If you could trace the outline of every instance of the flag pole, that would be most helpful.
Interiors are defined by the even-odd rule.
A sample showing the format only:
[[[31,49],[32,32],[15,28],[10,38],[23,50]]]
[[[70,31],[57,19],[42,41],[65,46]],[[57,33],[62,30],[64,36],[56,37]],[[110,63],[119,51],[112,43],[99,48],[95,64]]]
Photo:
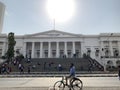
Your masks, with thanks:
[[[54,17],[53,23],[54,25],[53,26],[54,31],[55,29],[55,19]]]

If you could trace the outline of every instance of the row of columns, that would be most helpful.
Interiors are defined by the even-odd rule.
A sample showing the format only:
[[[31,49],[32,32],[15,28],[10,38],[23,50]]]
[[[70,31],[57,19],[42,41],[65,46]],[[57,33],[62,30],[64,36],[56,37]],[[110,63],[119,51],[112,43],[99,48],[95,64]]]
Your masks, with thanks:
[[[4,55],[6,51],[7,43],[5,42],[3,42],[2,51],[2,57]],[[109,41],[109,48],[111,56],[113,56],[113,48],[112,41]],[[81,55],[86,52],[83,51],[85,51],[84,42],[80,42],[81,44],[80,43],[81,47],[80,45],[81,51]],[[59,51],[58,53],[59,49],[59,42],[56,42],[56,57],[59,57]],[[43,42],[40,42],[40,57],[44,56],[42,55],[43,53]],[[48,46],[48,57],[52,56],[51,55],[50,50],[51,52],[51,42],[47,42],[49,43]],[[26,42],[22,43],[24,44],[23,47],[23,54],[25,57],[26,53]],[[67,42],[64,42],[64,54],[68,55],[67,54]],[[34,57],[34,52],[35,44],[36,43],[32,42],[32,52],[31,56]],[[75,52],[75,42],[72,42],[72,51],[74,55]],[[118,41],[117,44],[119,46],[117,46],[119,53],[120,51],[120,41]],[[100,44],[101,48],[101,51],[103,47],[104,49],[104,45],[102,40],[101,42],[101,46]],[[104,56],[104,53],[101,52],[101,56]]]
[[[113,56],[113,48],[112,41],[109,41],[109,45],[108,46],[110,47],[108,47],[110,51],[111,56]],[[59,42],[56,42],[56,57],[59,57],[59,51],[58,53],[59,49]],[[48,42],[48,57],[52,56],[51,55],[50,50],[51,52],[51,42]],[[3,42],[2,53],[2,57],[6,51],[6,42]],[[40,57],[42,57],[43,51],[42,53],[43,49],[43,42],[40,42]],[[84,48],[84,44],[85,43],[81,42],[81,47],[80,45],[81,50],[81,54],[85,53],[84,50],[85,52]],[[32,52],[31,56],[34,57],[34,54],[35,44],[36,43],[32,42]],[[67,42],[64,42],[64,54],[68,55],[67,54]],[[25,57],[26,53],[26,42],[24,42],[23,49],[23,54]],[[72,51],[74,55],[75,52],[75,42],[72,42]],[[118,41],[117,46],[118,44],[117,48],[118,46],[118,50],[120,53],[120,41]],[[104,45],[102,40],[101,42],[101,46],[100,44],[101,48],[101,51],[103,47],[104,49]],[[104,53],[101,52],[101,56],[104,56]]]
[[[51,42],[48,42],[48,58],[52,57],[51,56]],[[40,42],[40,57],[43,57],[43,42]],[[59,57],[59,42],[56,42],[56,57]],[[31,54],[32,58],[34,58],[35,44],[35,42],[32,42],[32,53]],[[67,42],[64,42],[64,54],[67,55]],[[72,42],[72,53],[75,54],[75,42]],[[26,54],[26,42],[24,42],[23,51],[24,49],[23,53],[24,51],[24,57]]]

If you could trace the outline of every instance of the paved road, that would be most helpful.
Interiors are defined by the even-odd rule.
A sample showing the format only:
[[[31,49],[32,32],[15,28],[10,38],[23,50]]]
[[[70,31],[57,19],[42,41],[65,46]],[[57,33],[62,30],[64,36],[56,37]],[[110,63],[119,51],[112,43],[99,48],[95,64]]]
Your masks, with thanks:
[[[37,78],[39,77],[36,77],[32,78],[0,78],[0,90],[53,90],[49,88],[53,88],[52,87],[56,81],[61,80],[61,78],[59,77],[43,77]],[[85,89],[83,90],[120,90],[120,80],[118,80],[118,77],[81,77],[79,78],[83,81],[84,87]],[[100,88],[102,89],[99,89]]]

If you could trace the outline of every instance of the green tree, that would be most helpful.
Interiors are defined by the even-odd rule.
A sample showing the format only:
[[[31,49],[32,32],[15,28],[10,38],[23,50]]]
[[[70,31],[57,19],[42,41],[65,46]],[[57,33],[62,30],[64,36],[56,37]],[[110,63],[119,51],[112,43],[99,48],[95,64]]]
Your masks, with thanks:
[[[7,54],[6,52],[7,58],[8,60],[12,60],[12,59],[14,56],[14,47],[16,43],[14,36],[14,33],[12,32],[11,31],[8,35],[8,47]]]

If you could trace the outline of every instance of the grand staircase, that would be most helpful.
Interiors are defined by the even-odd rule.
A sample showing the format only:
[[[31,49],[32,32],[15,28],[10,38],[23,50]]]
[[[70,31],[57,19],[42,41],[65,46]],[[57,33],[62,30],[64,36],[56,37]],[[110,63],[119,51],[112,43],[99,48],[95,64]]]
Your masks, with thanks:
[[[101,71],[103,70],[103,66],[100,65],[97,61],[90,58],[33,58],[35,59],[31,59],[30,62],[27,62],[27,59],[23,59],[20,63],[24,66],[24,72],[28,72],[28,67],[30,67],[30,71],[33,72],[57,72],[59,71],[58,67],[59,64],[61,64],[62,68],[60,71],[63,72],[61,71],[65,72],[63,71],[69,71],[70,64],[73,63],[74,63],[75,67],[76,67],[76,71],[80,72],[81,71],[89,71],[87,72],[92,71]],[[8,65],[12,68],[12,72],[19,72],[18,65],[15,65],[15,67],[12,63]]]

